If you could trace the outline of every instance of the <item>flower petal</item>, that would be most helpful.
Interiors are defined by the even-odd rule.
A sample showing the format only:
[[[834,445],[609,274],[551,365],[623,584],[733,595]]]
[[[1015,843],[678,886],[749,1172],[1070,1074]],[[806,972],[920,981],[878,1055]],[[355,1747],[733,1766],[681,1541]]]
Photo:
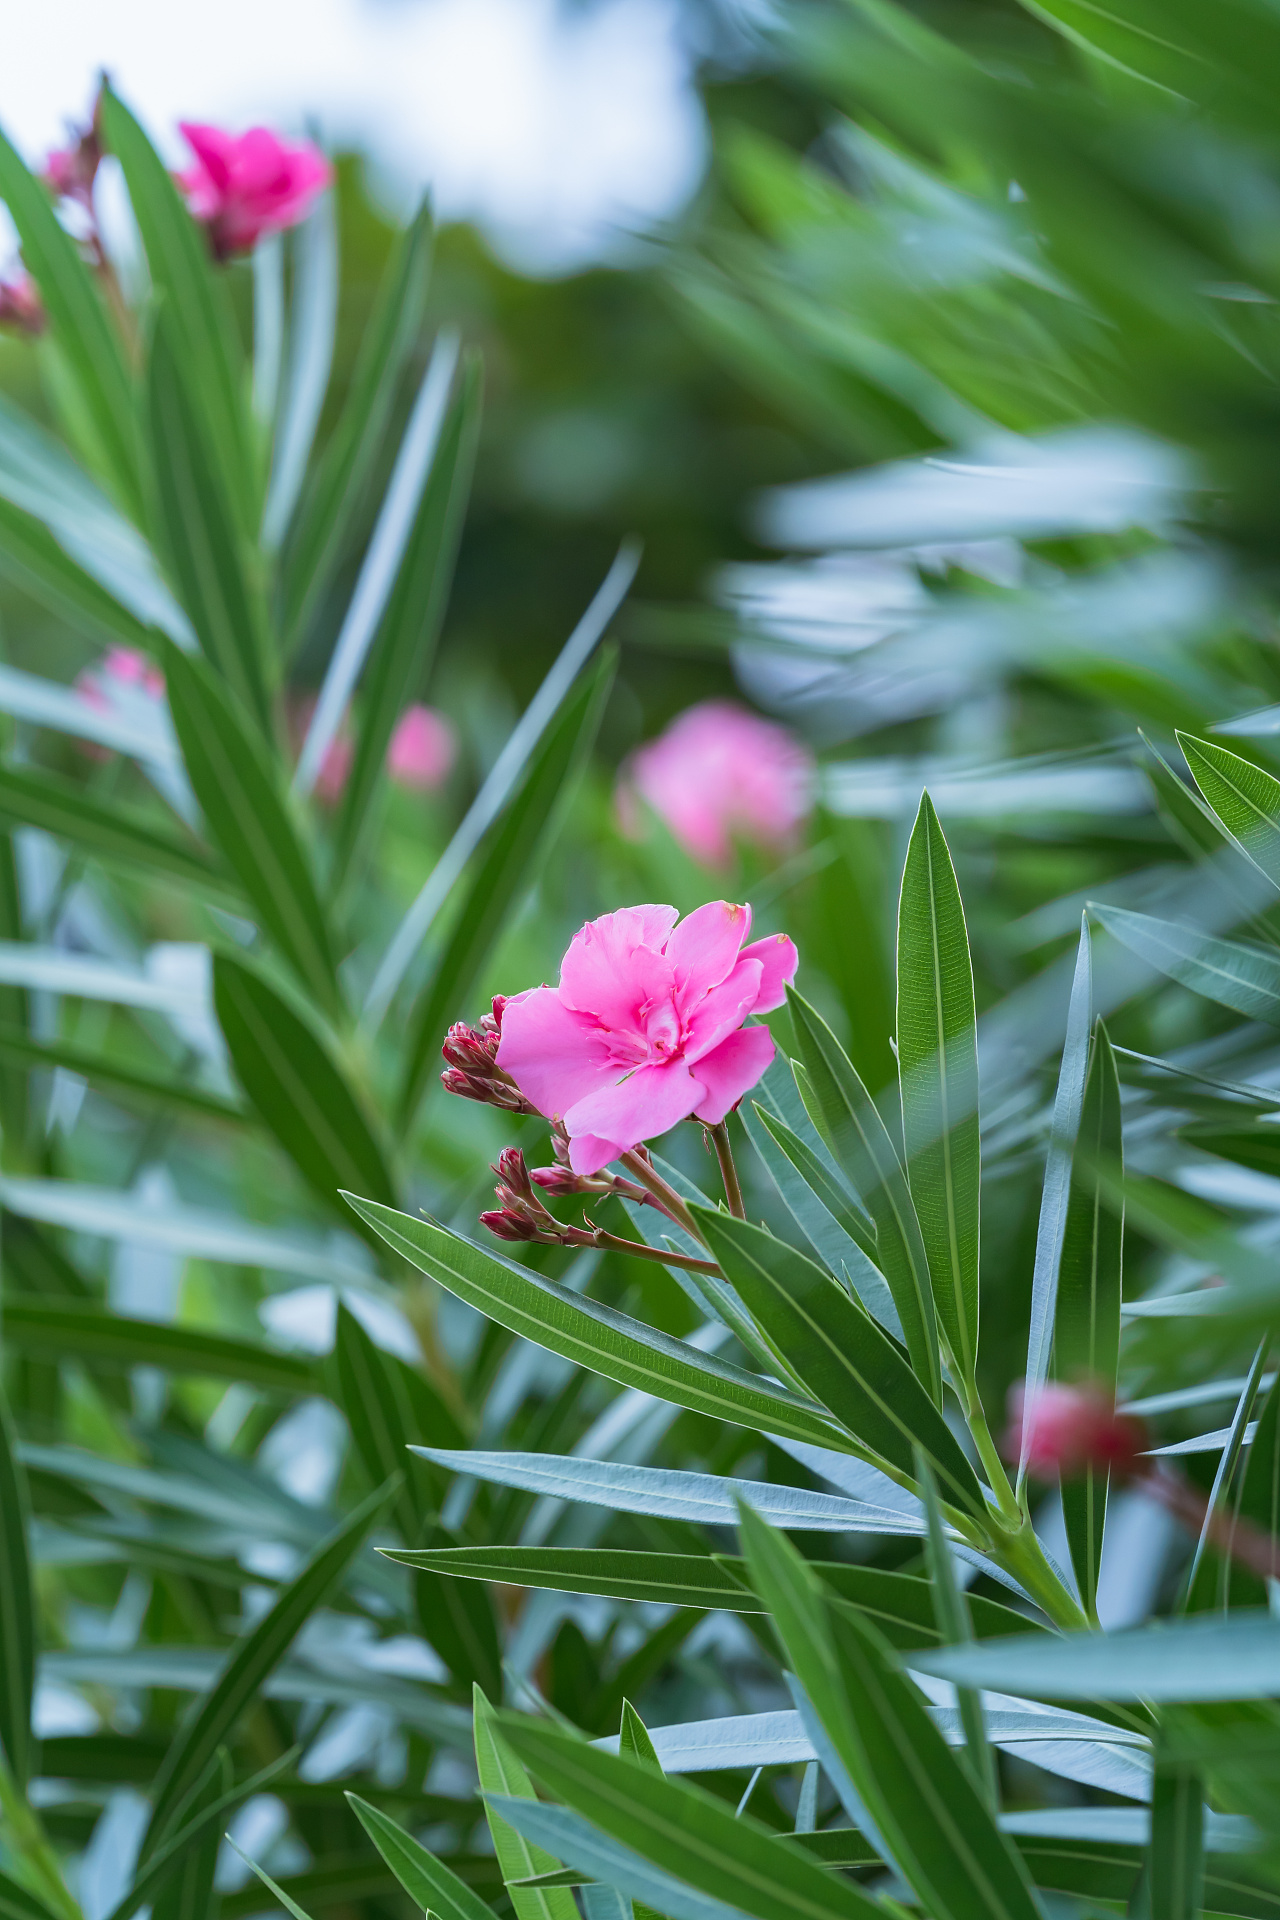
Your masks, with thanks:
[[[582,1134],[571,1139],[569,1149],[570,1166],[573,1172],[582,1176],[590,1176],[597,1173],[627,1150],[624,1146],[591,1134]]]
[[[680,921],[666,942],[666,954],[674,969],[677,1004],[687,1014],[704,994],[728,978],[751,927],[751,908],[718,901],[705,904]]]
[[[560,992],[566,1006],[596,1016],[602,1025],[621,1031],[639,1031],[641,1005],[670,989],[671,972],[661,950],[678,916],[674,907],[651,905],[619,910],[584,925],[574,937],[561,965]]]
[[[700,1000],[687,1022],[682,1054],[686,1062],[691,1066],[720,1045],[731,1033],[740,1028],[758,1002],[762,971],[759,960],[739,960],[726,982],[714,988]]]
[[[618,1073],[611,1061],[607,1042],[594,1019],[566,1008],[557,991],[544,985],[509,998],[504,1006],[497,1064],[513,1077],[521,1092],[548,1117],[560,1114]]]
[[[765,1026],[744,1027],[732,1034],[698,1063],[698,1075],[706,1087],[705,1097],[695,1111],[695,1118],[709,1125],[716,1125],[759,1080],[775,1057],[775,1042]]]
[[[616,1085],[591,1093],[562,1116],[571,1138],[587,1133],[618,1142],[620,1152],[663,1133],[687,1117],[704,1097],[705,1087],[680,1060],[660,1065],[641,1066]]]
[[[742,949],[740,960],[754,959],[761,962],[763,970],[760,992],[754,1011],[758,1013],[768,1012],[784,1004],[786,986],[794,979],[798,965],[798,952],[789,937],[781,934],[767,937]]]

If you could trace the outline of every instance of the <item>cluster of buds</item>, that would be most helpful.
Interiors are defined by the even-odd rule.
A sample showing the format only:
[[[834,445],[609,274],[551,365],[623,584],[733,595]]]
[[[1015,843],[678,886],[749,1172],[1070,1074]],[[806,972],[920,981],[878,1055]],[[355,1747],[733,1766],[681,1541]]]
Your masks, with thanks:
[[[1022,1384],[1014,1388],[1010,1398],[1010,1426],[1004,1441],[1006,1457],[1016,1461],[1023,1455],[1024,1430],[1028,1429],[1026,1454],[1028,1471],[1040,1478],[1071,1478],[1090,1468],[1104,1469],[1121,1476],[1133,1473],[1150,1440],[1142,1420],[1118,1411],[1113,1398],[1094,1384],[1045,1383],[1030,1397]]]
[[[451,1093],[514,1113],[531,1114],[537,1111],[519,1091],[511,1077],[496,1063],[506,996],[498,995],[493,998],[491,1014],[484,1015],[476,1029],[460,1022],[450,1028],[442,1047],[446,1068],[441,1077],[442,1085]]]
[[[92,213],[93,188],[103,155],[103,145],[100,130],[100,100],[88,129],[73,130],[73,136],[64,148],[54,150],[47,157],[43,175],[46,184],[59,199],[72,202]]]
[[[539,1174],[557,1170],[544,1168],[531,1175],[520,1149],[509,1147],[502,1151],[492,1169],[500,1181],[495,1191],[501,1209],[480,1214],[480,1222],[499,1238],[509,1241],[537,1241],[545,1244],[591,1245],[596,1243],[596,1230],[589,1226],[579,1228],[563,1226],[544,1206],[532,1184]]]
[[[25,270],[20,267],[7,278],[0,278],[0,327],[9,327],[31,337],[37,336],[44,331],[47,323],[47,316],[35,284]]]

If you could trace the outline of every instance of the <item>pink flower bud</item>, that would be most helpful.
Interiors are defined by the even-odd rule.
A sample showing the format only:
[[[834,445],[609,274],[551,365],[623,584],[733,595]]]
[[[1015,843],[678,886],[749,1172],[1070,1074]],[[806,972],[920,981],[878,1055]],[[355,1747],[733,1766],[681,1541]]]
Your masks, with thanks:
[[[102,150],[96,127],[91,127],[62,148],[49,152],[42,177],[53,193],[60,198],[74,201],[87,209],[91,209],[94,183],[102,155]]]
[[[20,268],[8,277],[0,280],[0,326],[7,326],[30,337],[39,336],[47,326],[47,316],[36,285],[24,269]]]
[[[401,715],[390,740],[386,761],[388,777],[396,784],[413,792],[427,792],[438,789],[448,776],[457,754],[453,730],[446,718],[430,706],[414,703]]]
[[[485,1212],[479,1216],[480,1223],[498,1238],[513,1242],[526,1242],[538,1239],[539,1229],[530,1219],[509,1209]]]
[[[166,689],[163,673],[140,650],[120,645],[111,645],[103,657],[100,670],[107,678],[125,686],[138,686],[149,696],[156,699],[163,697]]]
[[[529,1175],[530,1180],[546,1192],[556,1197],[567,1197],[587,1191],[595,1191],[599,1184],[576,1174],[565,1165],[531,1169]]]
[[[522,1201],[539,1206],[531,1186],[529,1173],[521,1150],[509,1146],[502,1151],[492,1169],[507,1191]]]
[[[177,177],[193,216],[205,225],[218,258],[250,250],[263,234],[288,228],[300,222],[332,177],[332,168],[322,153],[310,142],[289,143],[265,128],[255,128],[237,137],[213,126],[183,122],[179,127],[196,157],[194,165]]]
[[[1130,1472],[1149,1441],[1143,1421],[1117,1412],[1113,1398],[1096,1386],[1047,1383],[1034,1395],[1028,1409],[1025,1385],[1015,1386],[1010,1395],[1010,1426],[1004,1440],[1006,1457],[1015,1461],[1021,1455],[1025,1422],[1029,1416],[1031,1432],[1027,1458],[1029,1471],[1039,1477],[1071,1477],[1089,1467],[1108,1468],[1121,1475]]]

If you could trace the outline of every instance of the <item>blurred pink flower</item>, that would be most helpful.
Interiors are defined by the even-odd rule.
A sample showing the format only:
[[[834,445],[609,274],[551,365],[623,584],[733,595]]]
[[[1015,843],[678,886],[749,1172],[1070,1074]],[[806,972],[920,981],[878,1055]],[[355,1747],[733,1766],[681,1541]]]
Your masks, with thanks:
[[[165,697],[165,683],[162,671],[139,650],[121,645],[112,645],[94,665],[83,670],[74,681],[75,689],[86,703],[99,712],[111,712],[118,704],[112,689],[133,690],[156,702]],[[104,760],[111,758],[109,750],[93,742],[81,741],[81,750],[90,758]]]
[[[639,802],[647,802],[681,844],[701,863],[714,869],[731,863],[735,837],[769,850],[781,850],[791,843],[812,806],[813,762],[807,749],[786,729],[729,700],[712,699],[687,709],[656,739],[637,748],[620,773],[616,797],[619,822],[630,837],[639,838],[643,827]]]
[[[562,1120],[568,1138],[572,1171],[585,1176],[692,1115],[707,1124],[717,1124],[761,1077],[776,1051],[767,1027],[743,1025],[750,1015],[778,1008],[799,961],[795,946],[781,934],[744,946],[751,924],[751,908],[719,901],[704,905],[681,921],[671,906],[649,905],[623,909],[590,922],[576,934],[563,960],[558,988],[540,986],[505,1000],[496,1062],[539,1111]]]
[[[1141,1419],[1116,1412],[1114,1398],[1093,1383],[1075,1385],[1051,1382],[1042,1385],[1031,1399],[1028,1470],[1039,1477],[1072,1476],[1091,1466],[1126,1472],[1132,1469],[1148,1439]],[[1028,1418],[1026,1385],[1018,1384],[1010,1393],[1010,1425],[1003,1441],[1006,1458],[1016,1461],[1021,1455],[1024,1426]]]
[[[96,126],[76,136],[66,147],[50,151],[46,161],[43,176],[45,182],[57,197],[73,201],[87,209],[92,209],[94,183],[102,154]]]
[[[388,776],[397,785],[415,792],[433,791],[443,784],[452,767],[456,752],[454,733],[447,719],[435,709],[422,704],[414,704],[407,708],[396,725],[389,744],[386,763]]]
[[[210,125],[182,122],[179,127],[196,157],[194,165],[178,176],[193,216],[206,225],[219,258],[250,250],[262,234],[288,228],[303,219],[317,196],[332,179],[332,168],[323,154],[310,142],[288,143],[265,128],[253,128],[238,137]]]
[[[8,276],[0,279],[0,326],[7,326],[30,336],[36,336],[43,332],[47,323],[47,316],[36,284],[23,267],[19,267]]]
[[[344,714],[341,724],[325,753],[314,787],[314,795],[324,806],[334,806],[341,798],[350,775],[354,757],[354,747],[351,735],[349,717]],[[299,753],[307,736],[316,705],[316,696],[308,695],[289,702],[289,729]]]

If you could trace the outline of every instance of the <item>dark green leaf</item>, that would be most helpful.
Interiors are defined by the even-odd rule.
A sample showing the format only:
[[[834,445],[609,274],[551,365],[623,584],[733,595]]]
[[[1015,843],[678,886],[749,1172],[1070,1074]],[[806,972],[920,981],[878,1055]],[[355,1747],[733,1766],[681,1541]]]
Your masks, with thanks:
[[[1240,1517],[1270,1538],[1280,1536],[1280,1377],[1279,1373],[1263,1404],[1254,1438],[1249,1447],[1237,1511]],[[1264,1605],[1266,1597],[1262,1581],[1233,1562],[1230,1572],[1230,1596],[1233,1604]]]
[[[938,1628],[945,1644],[967,1644],[974,1639],[967,1597],[957,1578],[955,1561],[949,1547],[933,1474],[925,1454],[917,1449],[916,1476],[926,1513],[925,1563],[933,1593]],[[984,1802],[994,1812],[999,1812],[999,1782],[993,1751],[988,1739],[981,1695],[973,1689],[956,1688],[956,1702],[965,1738],[965,1757],[974,1782]]]
[[[517,1888],[512,1883],[556,1870],[557,1862],[544,1850],[528,1841],[486,1803],[486,1812],[495,1852],[518,1920],[577,1920],[577,1908],[570,1891]],[[473,1698],[475,1757],[481,1794],[536,1799],[527,1771],[497,1730],[493,1708],[480,1687],[475,1688]]]
[[[964,912],[950,854],[928,793],[922,797],[903,872],[898,925],[897,1040],[908,1180],[928,1260],[938,1321],[963,1380],[973,1382],[978,1345],[978,1284],[980,1173],[976,1015],[972,967]]]
[[[440,1920],[492,1920],[491,1914],[479,1897],[442,1862],[431,1854],[384,1813],[354,1794],[347,1794],[348,1802],[384,1860],[415,1904]]]
[[[189,384],[193,373],[184,361],[169,308],[162,307],[155,320],[148,368],[147,413],[153,468],[151,515],[172,582],[195,631],[202,653],[264,735],[270,732],[267,622],[256,566],[231,485],[214,452],[206,422]]]
[[[0,1871],[0,1920],[61,1920],[30,1891]]]
[[[218,952],[213,965],[214,1008],[239,1082],[258,1113],[322,1203],[346,1216],[338,1193],[354,1185],[375,1195],[384,1205],[395,1202],[394,1184],[365,1108],[320,1037],[258,972],[224,952]]]
[[[202,1831],[184,1851],[178,1869],[155,1901],[152,1910],[153,1920],[216,1920],[216,1911],[211,1912],[214,1896],[214,1878],[221,1841],[220,1822],[210,1818]],[[190,1802],[189,1819],[193,1823],[216,1806],[224,1807],[231,1788],[231,1769],[229,1757],[224,1748],[216,1758],[203,1786]]]
[[[218,1748],[231,1732],[307,1621],[338,1584],[397,1489],[391,1484],[370,1497],[317,1548],[290,1584],[278,1596],[268,1611],[232,1650],[219,1680],[176,1734],[155,1782],[154,1808],[143,1849],[144,1860],[170,1837],[186,1815],[190,1796]]]
[[[6,1399],[0,1389],[0,1563],[4,1569],[0,1582],[0,1749],[18,1786],[25,1786],[31,1757],[31,1719],[35,1661],[34,1608],[28,1542],[29,1508],[26,1475],[17,1458],[16,1439]]]
[[[1180,1129],[1180,1136],[1199,1149],[1272,1177],[1280,1176],[1280,1129],[1271,1123],[1226,1125],[1212,1121],[1195,1123]]]
[[[342,412],[302,499],[288,545],[281,625],[291,647],[308,627],[346,553],[378,462],[384,457],[387,431],[401,377],[418,335],[424,313],[433,239],[430,211],[425,203],[398,243],[380,288],[377,306],[364,333]]]
[[[478,848],[474,876],[442,956],[411,1014],[398,1116],[401,1128],[409,1127],[424,1092],[448,1025],[463,1013],[468,998],[503,929],[532,887],[592,747],[616,669],[616,653],[604,653],[595,669],[567,699],[507,803]]]
[[[913,1367],[936,1403],[941,1401],[941,1378],[936,1317],[925,1250],[911,1193],[891,1138],[864,1085],[823,1019],[790,987],[786,994],[805,1075],[801,1091],[816,1103],[811,1116],[876,1223],[877,1263],[887,1280],[899,1314]]]
[[[278,782],[278,769],[221,685],[206,666],[166,643],[164,658],[170,705],[187,770],[210,831],[243,884],[256,918],[309,992],[330,1012],[340,1004],[331,940],[307,860]]]
[[[8,1294],[3,1310],[4,1341],[19,1351],[43,1359],[80,1358],[101,1366],[127,1369],[145,1364],[176,1373],[241,1381],[276,1393],[303,1394],[317,1390],[318,1373],[310,1358],[275,1352],[249,1341],[175,1324],[133,1319],[86,1304],[56,1304]]]
[[[1166,1757],[1157,1738],[1152,1805],[1152,1830],[1147,1869],[1152,1915],[1164,1920],[1195,1920],[1201,1911],[1204,1876],[1204,1785],[1197,1772]]]
[[[782,1121],[761,1104],[753,1103],[755,1113],[770,1135],[826,1210],[873,1264],[876,1260],[876,1242],[874,1225],[803,1140]]]
[[[1105,1192],[1099,1173],[1107,1169],[1114,1181],[1123,1177],[1123,1150],[1121,1098],[1115,1059],[1105,1027],[1098,1021],[1073,1160],[1060,1270],[1055,1327],[1054,1365],[1060,1380],[1094,1382],[1104,1394],[1114,1398],[1118,1373],[1122,1281],[1123,1211],[1113,1205],[1114,1184]],[[1081,1598],[1090,1616],[1094,1615],[1110,1477],[1106,1469],[1088,1466],[1078,1475],[1063,1481],[1062,1496],[1072,1561]]]
[[[335,834],[334,885],[356,864],[371,821],[375,793],[383,771],[387,746],[402,708],[425,686],[448,597],[471,481],[480,420],[481,366],[474,356],[465,365],[461,391],[445,427],[393,589],[373,643],[361,690],[359,733]]]
[[[623,1385],[639,1387],[661,1399],[766,1431],[841,1447],[841,1436],[818,1407],[763,1379],[649,1327],[639,1321],[478,1248],[430,1220],[417,1219],[347,1194],[350,1205],[402,1256],[453,1294],[511,1331]]]
[[[149,646],[148,629],[70,555],[41,521],[7,500],[0,500],[0,574],[88,637],[103,638],[143,650]],[[0,134],[0,162],[2,166],[3,138]]]
[[[247,1116],[241,1107],[203,1089],[145,1072],[97,1051],[55,1040],[46,1042],[31,1039],[21,1030],[0,1022],[0,1060],[27,1068],[63,1068],[93,1083],[139,1097],[147,1105],[178,1106],[203,1117],[235,1124],[243,1123]]]
[[[194,843],[159,829],[137,811],[93,798],[64,778],[29,767],[0,763],[0,820],[39,829],[71,842],[89,856],[126,867],[167,882],[176,881],[228,907],[244,906],[243,899],[230,876]]]
[[[58,221],[47,189],[31,175],[13,146],[0,133],[0,194],[19,233],[24,263],[37,282],[61,354],[91,428],[100,467],[112,483],[125,510],[135,519],[140,518],[139,452],[134,401],[122,347],[77,244]]]
[[[345,1303],[339,1302],[333,1356],[338,1400],[347,1418],[366,1476],[377,1487],[398,1473],[404,1476],[394,1515],[406,1545],[414,1543],[438,1507],[440,1490],[429,1464],[407,1450],[413,1445],[453,1447],[467,1444],[459,1425],[429,1381],[404,1361],[377,1346]]]
[[[935,1467],[947,1502],[982,1520],[989,1511],[973,1468],[934,1402],[891,1339],[850,1295],[802,1254],[751,1223],[705,1208],[694,1208],[707,1243],[728,1278],[773,1343],[785,1354],[800,1381],[867,1450],[909,1478],[914,1474],[914,1446],[919,1443]]]

